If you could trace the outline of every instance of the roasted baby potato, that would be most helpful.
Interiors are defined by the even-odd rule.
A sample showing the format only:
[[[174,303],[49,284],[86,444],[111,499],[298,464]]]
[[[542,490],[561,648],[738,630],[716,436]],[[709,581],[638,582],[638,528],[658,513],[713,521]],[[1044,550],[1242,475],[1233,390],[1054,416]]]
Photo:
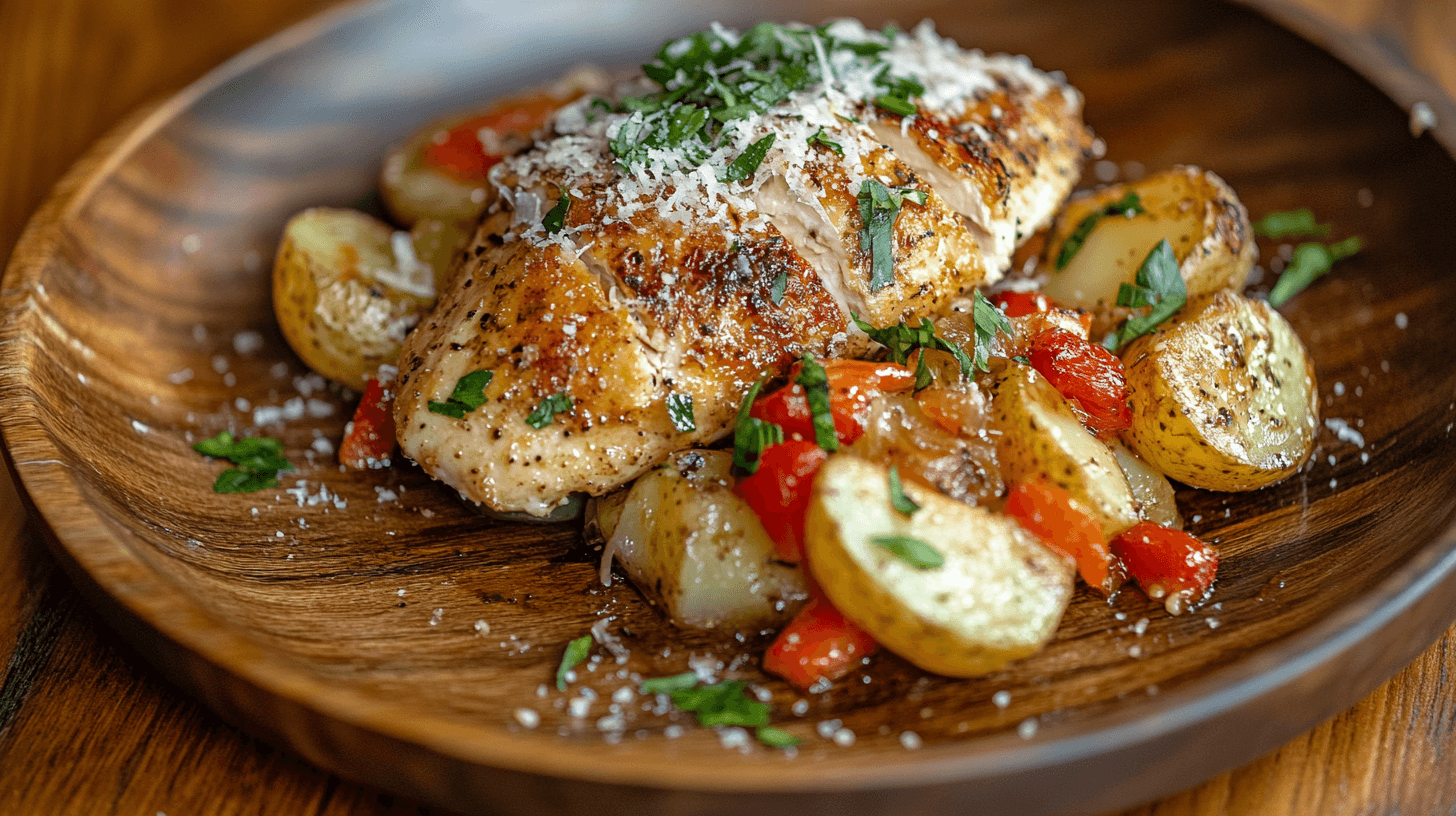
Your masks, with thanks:
[[[1122,353],[1133,414],[1132,426],[1122,436],[1137,454],[1170,477],[1195,487],[1228,491],[1254,490],[1282,479],[1299,469],[1312,451],[1318,427],[1318,406],[1313,367],[1301,342],[1284,318],[1266,304],[1227,291],[1192,300],[1159,330],[1134,341]]]
[[[992,395],[992,424],[997,433],[997,455],[1007,483],[1040,479],[1064,489],[1094,513],[1109,540],[1139,521],[1131,489],[1112,451],[1083,426],[1061,395],[1035,368],[1009,361],[987,382]]]
[[[286,225],[273,269],[273,304],[280,328],[292,348],[312,370],[359,391],[381,364],[393,364],[406,334],[435,302],[435,271],[417,258],[411,234],[393,231],[388,225],[364,213],[348,209],[312,208],[293,217]]]
[[[732,491],[731,452],[692,450],[675,453],[664,465],[639,478],[621,500],[614,497],[595,501],[588,527],[599,531],[636,587],[674,623],[684,627],[742,629],[770,627],[785,624],[808,597],[801,570],[775,561],[773,544],[754,511]]]
[[[921,507],[908,517],[893,509],[887,469],[848,454],[830,456],[815,479],[807,520],[806,559],[817,582],[839,610],[893,652],[927,671],[958,678],[984,675],[1035,652],[1050,639],[1071,596],[1075,569],[1070,560],[1052,551],[1008,517],[956,501],[916,484],[904,484],[904,492]],[[929,545],[944,561],[939,566],[919,568],[876,541],[882,536],[904,536]]]
[[[1049,241],[1047,258],[1050,277],[1042,293],[1062,305],[1103,311],[1114,308],[1121,283],[1134,283],[1138,268],[1161,239],[1169,240],[1190,297],[1223,289],[1242,290],[1257,254],[1248,213],[1228,185],[1214,173],[1193,167],[1176,167],[1128,184],[1113,185],[1071,200],[1058,217]],[[1146,213],[1129,217],[1122,213],[1102,215],[1064,269],[1056,269],[1068,239],[1085,219],[1121,201],[1130,192],[1136,192]]]

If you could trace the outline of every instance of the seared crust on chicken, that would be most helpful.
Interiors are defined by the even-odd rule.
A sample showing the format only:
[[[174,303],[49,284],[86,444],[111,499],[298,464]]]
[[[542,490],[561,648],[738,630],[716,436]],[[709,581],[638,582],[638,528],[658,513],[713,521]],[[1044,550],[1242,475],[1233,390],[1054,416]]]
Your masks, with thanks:
[[[1017,239],[1048,220],[1073,185],[1090,137],[1080,120],[1080,95],[1021,61],[961,51],[928,28],[890,39],[843,20],[822,30],[841,42],[880,43],[893,70],[919,72],[918,115],[901,120],[870,105],[879,77],[857,75],[854,53],[819,49],[820,71],[836,79],[796,93],[771,109],[728,120],[704,154],[687,158],[659,149],[634,162],[618,154],[624,131],[645,121],[641,113],[601,113],[582,101],[557,114],[555,137],[501,163],[492,177],[501,194],[487,212],[450,289],[405,344],[395,411],[402,449],[429,473],[495,510],[545,514],[579,490],[600,495],[644,472],[676,449],[717,439],[729,430],[743,393],[763,374],[780,374],[796,357],[856,354],[868,345],[849,315],[883,326],[944,311],[954,297],[1003,274]],[[876,262],[864,217],[871,186],[880,184],[898,201],[889,228],[892,270]],[[429,410],[430,403],[447,401],[460,378],[479,369],[494,372],[482,406],[458,418]],[[762,160],[736,177],[724,167],[760,146]]]

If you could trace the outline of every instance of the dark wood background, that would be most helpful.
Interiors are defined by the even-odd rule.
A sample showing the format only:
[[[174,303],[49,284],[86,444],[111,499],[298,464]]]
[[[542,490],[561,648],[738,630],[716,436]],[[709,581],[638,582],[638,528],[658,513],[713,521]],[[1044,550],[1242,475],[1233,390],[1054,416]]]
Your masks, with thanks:
[[[441,812],[348,783],[243,735],[171,687],[129,650],[83,602],[49,557],[38,532],[29,523],[9,478],[0,473],[0,749],[0,814],[393,814]],[[0,0],[0,258],[8,256],[26,220],[58,178],[91,143],[140,105],[162,97],[253,42],[330,4],[324,0]],[[1129,813],[1169,816],[1224,814],[1443,814],[1456,812],[1456,695],[1453,629],[1418,660],[1352,709],[1243,768]],[[1456,3],[1416,3],[1409,48],[1426,51],[1418,62],[1456,88]],[[1362,37],[1376,36],[1372,1],[1303,0],[1298,5],[1327,11]]]

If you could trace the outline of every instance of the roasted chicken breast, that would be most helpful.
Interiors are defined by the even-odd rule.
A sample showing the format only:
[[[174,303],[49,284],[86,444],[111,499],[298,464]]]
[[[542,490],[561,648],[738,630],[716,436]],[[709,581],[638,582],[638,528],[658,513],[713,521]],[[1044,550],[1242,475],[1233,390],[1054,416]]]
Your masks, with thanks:
[[[1090,141],[1077,91],[1021,59],[963,51],[924,24],[912,34],[873,32],[851,20],[816,28],[763,25],[742,34],[718,27],[668,44],[647,69],[651,81],[628,83],[609,102],[581,100],[556,114],[550,137],[494,168],[499,197],[487,211],[449,288],[404,346],[395,412],[403,452],[466,497],[496,510],[546,514],[578,490],[601,495],[659,463],[673,450],[714,440],[729,430],[744,392],[763,374],[780,374],[796,357],[854,355],[868,346],[850,315],[880,326],[942,312],[957,295],[1002,275],[1019,240],[1046,224],[1073,186]],[[463,376],[490,371],[482,405],[469,411],[439,412]]]

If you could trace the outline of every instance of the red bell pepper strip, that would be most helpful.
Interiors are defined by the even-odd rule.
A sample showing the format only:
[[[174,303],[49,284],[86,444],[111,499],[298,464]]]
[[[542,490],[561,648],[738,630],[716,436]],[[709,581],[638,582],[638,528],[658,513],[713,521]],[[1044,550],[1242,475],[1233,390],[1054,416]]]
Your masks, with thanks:
[[[396,441],[396,427],[392,414],[393,392],[380,383],[377,378],[370,378],[352,420],[346,428],[344,437],[339,449],[339,461],[343,466],[353,469],[380,468],[388,465]]]
[[[820,596],[813,598],[780,633],[765,655],[763,665],[765,671],[783,678],[796,688],[806,691],[822,680],[832,682],[845,676],[878,649],[878,644],[870,635],[849,620],[826,598]]]
[[[446,131],[425,147],[422,156],[423,163],[464,181],[484,181],[490,169],[503,158],[503,154],[492,151],[480,136],[481,130],[489,130],[502,137],[508,134],[527,135],[542,124],[567,101],[544,94],[503,100],[486,112],[471,118]]]
[[[1188,533],[1148,522],[1141,522],[1114,538],[1111,544],[1112,552],[1122,560],[1129,574],[1150,598],[1163,601],[1171,614],[1179,614],[1191,604],[1205,599],[1212,588],[1218,565],[1218,550]]]
[[[1039,537],[1047,546],[1070,557],[1076,562],[1079,574],[1088,585],[1109,595],[1117,588],[1118,576],[1114,559],[1100,525],[1091,515],[1079,508],[1071,495],[1059,487],[1039,481],[1017,483],[1008,493],[1005,511],[1026,529]]]
[[[748,503],[759,517],[775,546],[776,557],[788,563],[798,563],[801,558],[806,516],[813,479],[829,454],[810,439],[787,439],[782,443],[766,447],[761,455],[758,471],[736,482],[734,491]]]
[[[1089,430],[1098,435],[1111,434],[1130,427],[1132,416],[1129,405],[1125,374],[1120,360],[1102,347],[1061,329],[1049,327],[1038,333],[1033,340],[1029,357],[1031,366],[1039,372],[1073,405]]]

